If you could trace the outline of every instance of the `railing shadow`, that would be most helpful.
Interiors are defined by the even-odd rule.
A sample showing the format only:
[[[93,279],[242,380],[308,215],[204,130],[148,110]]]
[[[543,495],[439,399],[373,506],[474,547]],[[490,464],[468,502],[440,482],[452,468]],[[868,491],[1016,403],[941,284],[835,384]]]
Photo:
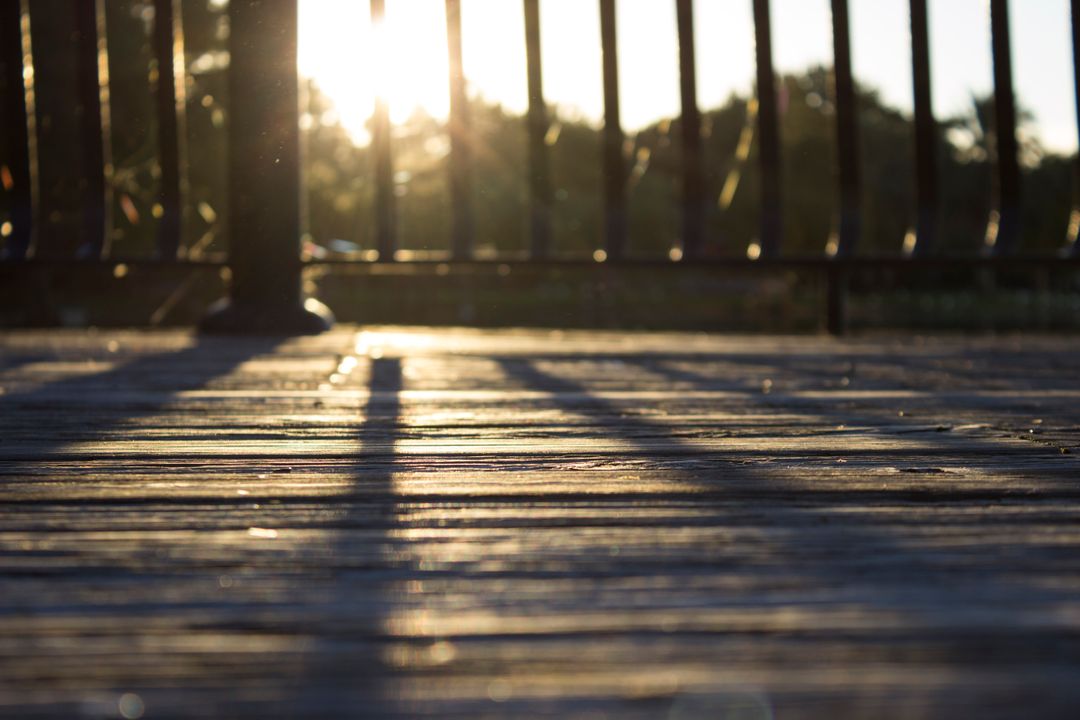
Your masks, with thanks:
[[[132,664],[106,659],[98,668],[95,661],[115,642],[151,636],[159,624],[173,624],[179,639],[200,629],[185,613],[200,614],[220,601],[217,583],[176,591],[183,578],[215,579],[223,566],[186,551],[194,528],[215,530],[212,515],[222,508],[242,515],[244,497],[172,497],[162,483],[181,488],[189,477],[190,458],[184,456],[185,441],[201,433],[200,440],[221,440],[211,430],[186,427],[192,415],[180,395],[221,385],[243,363],[278,349],[279,340],[268,338],[194,339],[179,349],[150,351],[145,336],[136,349],[107,349],[104,342],[84,342],[38,359],[64,361],[59,380],[33,372],[0,396],[0,521],[6,538],[0,571],[0,595],[4,613],[21,613],[38,626],[55,628],[49,637],[31,634],[5,645],[0,665],[39,667],[71,680],[70,687],[56,687],[57,695],[35,702],[32,687],[9,704],[0,711],[24,717],[115,716],[117,695],[100,692],[109,684],[138,690],[153,705],[168,706],[153,693],[168,693],[143,681],[173,672],[173,665],[151,650],[132,650]],[[157,473],[162,482],[151,486],[134,480],[124,490],[95,495],[87,486]],[[139,451],[164,426],[175,442],[167,453]],[[162,539],[146,532],[164,512],[173,513],[174,533]],[[116,544],[132,543],[116,554],[103,550],[102,529],[113,532]],[[50,668],[51,647],[65,644],[72,657]],[[67,629],[65,617],[86,620],[83,631]],[[24,538],[27,548],[13,552],[10,538]],[[118,615],[125,620],[120,628],[110,621]],[[88,690],[78,690],[93,675]]]
[[[217,339],[200,337],[192,345],[176,350],[143,354],[116,364],[107,354],[99,359],[110,361],[108,369],[97,371],[92,364],[83,372],[25,389],[16,388],[0,396],[0,413],[3,441],[0,445],[0,474],[13,471],[10,462],[31,463],[61,456],[77,456],[82,448],[104,440],[111,433],[133,421],[162,411],[182,392],[205,388],[215,380],[226,376],[247,360],[276,350],[281,340],[272,338]],[[38,356],[31,359],[20,355],[13,359],[20,364],[52,358]],[[128,441],[139,436],[135,431]],[[12,360],[0,360],[1,365]]]
[[[1008,537],[995,544],[956,548],[917,542],[920,524],[934,522],[912,515],[881,524],[869,513],[864,519],[848,512],[873,510],[875,505],[941,508],[944,502],[982,502],[978,496],[919,493],[911,497],[886,487],[847,494],[832,487],[819,493],[804,475],[799,483],[769,465],[775,453],[768,451],[712,452],[675,431],[680,428],[630,411],[634,408],[592,393],[588,384],[538,367],[532,358],[502,357],[498,362],[506,377],[526,389],[547,393],[546,406],[596,422],[595,431],[625,443],[629,454],[642,456],[668,471],[681,499],[711,510],[709,518],[694,517],[693,523],[768,531],[767,554],[772,558],[765,568],[753,552],[744,557],[737,548],[716,549],[717,556],[683,558],[679,566],[656,572],[722,574],[748,573],[810,588],[808,596],[783,599],[783,607],[813,610],[831,602],[839,612],[858,615],[868,624],[866,631],[847,629],[844,641],[864,647],[914,648],[916,640],[928,649],[936,663],[997,666],[1028,662],[1058,662],[1065,666],[1077,661],[1076,653],[1061,644],[1062,625],[1010,627],[1010,613],[1021,610],[1028,616],[1053,617],[1059,604],[1075,601],[1068,589],[1040,586],[1037,590],[1023,580],[1024,554],[1052,552],[1035,542],[1011,552]],[[736,603],[777,602],[766,595],[741,593],[736,597],[715,597],[703,602]],[[715,390],[712,380],[683,370],[672,376]],[[800,638],[828,637],[829,628],[800,628]],[[910,702],[913,716],[930,698],[911,696],[897,702]],[[691,699],[692,706],[717,711],[707,697]],[[1048,499],[1064,489],[1064,484],[1050,481]],[[618,574],[622,558],[611,558],[610,574]],[[934,454],[933,433],[920,453]],[[669,444],[668,456],[656,449],[657,441]],[[623,572],[641,573],[641,567],[626,566]],[[741,631],[733,628],[718,635],[738,635]],[[663,365],[649,365],[649,370],[663,370]],[[892,707],[893,714],[902,715],[900,706]],[[948,698],[936,697],[932,702],[948,702]],[[897,535],[898,522],[906,531]]]
[[[367,388],[369,393],[356,439],[355,459],[347,462],[346,469],[354,478],[347,492],[328,501],[331,505],[319,545],[302,550],[314,556],[324,577],[316,580],[315,599],[303,611],[314,625],[306,630],[312,640],[303,654],[304,668],[291,696],[281,705],[284,717],[402,717],[401,700],[395,693],[395,670],[387,624],[394,610],[407,600],[402,581],[413,564],[399,546],[407,541],[397,537],[402,525],[393,483],[395,474],[404,468],[394,449],[402,430],[401,406],[402,366],[400,358],[372,358]]]
[[[244,659],[249,635],[289,638],[283,647],[266,658],[250,657],[251,670],[237,664],[226,665],[229,678],[258,672],[259,686],[224,698],[199,686],[186,689],[185,703],[197,707],[203,695],[222,716],[250,717],[257,708],[275,708],[271,715],[285,717],[373,717],[404,716],[393,683],[395,669],[386,624],[394,609],[409,601],[401,580],[412,563],[395,534],[401,525],[392,479],[401,466],[393,448],[401,431],[402,368],[400,358],[373,358],[354,452],[308,471],[349,474],[352,481],[346,491],[331,500],[312,492],[276,498],[276,481],[290,476],[263,475],[265,486],[233,497],[202,493],[176,501],[177,522],[184,527],[194,523],[213,531],[240,531],[252,522],[252,507],[261,507],[270,539],[228,540],[208,558],[190,557],[183,547],[169,564],[130,568],[122,557],[116,567],[94,567],[115,579],[114,595],[98,598],[103,607],[126,602],[124,594],[156,580],[159,571],[218,576],[226,585],[181,598],[157,598],[149,607],[166,616],[185,606],[209,608],[204,618],[184,622],[189,631],[228,638],[228,646]],[[199,339],[194,346],[119,361],[107,369],[53,381],[0,396],[0,426],[5,432],[0,448],[0,479],[55,471],[56,462],[81,464],[102,473],[142,465],[142,455],[131,455],[127,443],[138,440],[142,429],[131,423],[163,413],[183,391],[203,390],[250,358],[275,350],[279,342],[269,339]],[[65,501],[50,496],[42,506],[90,508],[144,503],[153,515],[167,496],[135,486],[129,496]],[[24,512],[40,501],[28,497],[7,504],[10,531],[34,520]],[[140,686],[137,672],[128,685],[154,708],[171,702],[167,689]],[[182,443],[186,432],[206,442],[207,434],[182,428],[187,409],[178,407],[173,439]],[[230,456],[227,439],[208,461]],[[79,705],[51,704],[52,710],[79,712]],[[73,565],[72,588],[87,581]],[[54,591],[69,581],[51,573]],[[0,586],[19,579],[0,572]],[[155,451],[146,462],[168,461]],[[52,612],[50,595],[40,612]],[[312,502],[320,506],[316,515],[307,511]],[[275,587],[282,576],[290,579],[283,588]],[[203,508],[213,515],[200,521]],[[138,634],[138,623],[127,630]]]

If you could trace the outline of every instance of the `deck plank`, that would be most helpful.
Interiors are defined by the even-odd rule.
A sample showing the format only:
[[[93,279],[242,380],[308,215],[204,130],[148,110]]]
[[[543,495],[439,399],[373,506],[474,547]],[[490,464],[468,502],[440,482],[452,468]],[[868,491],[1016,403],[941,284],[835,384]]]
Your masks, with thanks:
[[[0,336],[0,715],[8,717],[229,717],[783,717],[1075,717],[1080,707],[1080,375],[1076,370],[1080,338],[735,337],[694,334],[343,328],[319,337],[292,340],[198,339],[179,332],[17,332]]]

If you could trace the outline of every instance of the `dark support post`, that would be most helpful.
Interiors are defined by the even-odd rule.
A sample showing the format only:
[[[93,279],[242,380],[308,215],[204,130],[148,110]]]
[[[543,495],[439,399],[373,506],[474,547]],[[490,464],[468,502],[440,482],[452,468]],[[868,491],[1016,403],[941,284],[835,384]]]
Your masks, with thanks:
[[[913,76],[917,194],[917,217],[915,231],[916,243],[911,253],[916,257],[928,257],[937,248],[938,208],[938,180],[936,150],[936,126],[932,105],[932,93],[927,4],[927,0],[911,0],[910,7]]]
[[[531,200],[531,255],[533,259],[545,259],[551,254],[551,229],[552,195],[546,139],[549,128],[548,116],[543,92],[539,0],[524,0],[524,12],[529,103],[528,114],[529,161]]]
[[[833,41],[834,45],[834,77],[837,123],[837,139],[840,203],[835,252],[835,257],[841,261],[853,255],[861,233],[861,197],[856,97],[851,59],[849,14],[847,0],[832,0]],[[849,274],[847,268],[834,266],[828,269],[827,288],[827,331],[835,335],[845,334],[847,327],[847,297]]]
[[[109,236],[112,226],[112,196],[109,172],[111,165],[111,151],[109,137],[109,105],[108,88],[101,71],[105,66],[105,52],[104,11],[99,0],[74,0],[77,41],[77,85],[82,155],[82,174],[83,182],[81,198],[82,215],[78,253],[83,259],[107,256],[109,248]]]
[[[0,61],[3,65],[3,76],[0,80],[2,120],[0,124],[8,139],[8,154],[4,159],[8,175],[1,179],[5,190],[11,198],[11,232],[5,244],[4,259],[25,259],[29,253],[33,229],[32,140],[30,129],[31,116],[28,112],[27,93],[33,90],[24,83],[25,52],[23,42],[24,32],[21,0],[0,0]]]
[[[384,88],[380,80],[379,91],[376,95],[374,108],[372,141],[375,159],[375,223],[376,243],[379,259],[386,261],[393,260],[396,247],[396,217],[389,108]],[[370,18],[377,37],[377,57],[385,59],[385,32],[383,28],[385,21],[385,0],[370,0]],[[380,72],[373,68],[372,72]]]
[[[1014,251],[1019,242],[1020,224],[1020,175],[1016,129],[1016,112],[1012,73],[1010,29],[1007,0],[990,0],[994,83],[994,136],[996,140],[996,208],[989,220],[985,239],[986,245],[995,255],[1005,255]]]
[[[835,264],[831,264],[825,268],[826,276],[826,331],[835,336],[840,336],[846,334],[848,327],[847,301],[848,297],[849,271],[846,267]]]
[[[451,149],[449,158],[450,168],[450,187],[453,216],[451,250],[453,259],[466,259],[471,256],[473,235],[471,176],[471,162],[469,120],[463,63],[462,48],[461,0],[446,0],[446,14],[449,60],[450,106],[449,124]]]
[[[780,168],[780,149],[779,122],[772,51],[770,5],[769,0],[753,0],[755,29],[757,81],[759,152],[761,176],[761,205],[760,236],[761,258],[765,259],[778,257],[781,249],[783,231]]]
[[[683,169],[683,258],[690,259],[700,254],[705,234],[705,197],[704,158],[701,133],[701,119],[697,101],[693,6],[693,0],[676,0],[679,51]]]
[[[1070,219],[1067,238],[1066,253],[1074,257],[1080,257],[1080,153],[1078,153],[1074,166],[1073,195],[1073,208]],[[1071,15],[1073,50],[1074,78],[1074,88],[1077,116],[1077,128],[1080,133],[1080,0],[1071,0]]]
[[[157,248],[158,256],[163,259],[175,259],[179,253],[183,228],[186,175],[182,158],[185,141],[185,72],[184,45],[180,13],[180,0],[155,0],[153,42],[157,65],[156,102],[158,129],[159,160],[161,173],[159,199],[163,212],[158,225]]]
[[[327,329],[333,321],[328,309],[315,301],[303,301],[300,253],[300,150],[297,63],[297,2],[290,0],[243,0],[229,3],[231,59],[228,80],[231,110],[229,121],[229,173],[231,297],[216,307],[203,323],[203,331],[214,333],[287,334],[313,334]]]
[[[603,151],[604,202],[605,212],[605,252],[608,260],[618,260],[623,256],[627,232],[626,211],[626,172],[623,152],[624,136],[621,124],[619,94],[615,0],[600,0],[601,37],[603,60],[604,120]]]
[[[836,255],[839,259],[849,257],[853,254],[861,234],[861,198],[856,98],[851,60],[848,0],[832,0],[835,100],[836,104],[840,207]]]

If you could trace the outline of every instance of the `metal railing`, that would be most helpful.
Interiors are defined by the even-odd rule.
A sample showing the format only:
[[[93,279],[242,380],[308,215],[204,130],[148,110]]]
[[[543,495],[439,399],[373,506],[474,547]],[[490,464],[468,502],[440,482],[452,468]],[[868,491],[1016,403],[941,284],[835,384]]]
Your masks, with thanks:
[[[931,70],[927,0],[910,0],[916,196],[914,241],[901,256],[877,257],[857,256],[862,216],[856,85],[852,73],[848,0],[831,0],[834,59],[833,71],[839,205],[832,252],[813,257],[785,255],[782,220],[781,147],[769,0],[752,0],[756,49],[757,136],[760,183],[759,255],[753,261],[703,256],[708,201],[703,156],[702,122],[696,94],[693,0],[676,0],[681,106],[681,243],[669,256],[650,258],[628,255],[627,171],[620,108],[615,0],[599,0],[604,108],[601,157],[604,230],[595,252],[575,259],[552,254],[553,195],[547,145],[550,117],[544,97],[539,0],[523,0],[528,94],[528,181],[531,203],[527,254],[478,258],[474,252],[468,105],[462,59],[461,0],[445,0],[449,56],[450,107],[448,173],[453,216],[448,254],[407,257],[398,250],[389,111],[385,102],[377,99],[373,123],[375,252],[362,262],[475,263],[653,264],[749,267],[799,266],[819,269],[829,280],[827,326],[834,332],[843,331],[847,275],[859,267],[966,265],[1053,266],[1080,261],[1080,203],[1076,203],[1059,256],[1024,255],[1020,246],[1020,167],[1007,0],[990,0],[994,88],[994,208],[987,222],[984,255],[946,256],[940,253],[937,127],[931,104]],[[297,3],[292,0],[234,0],[230,1],[228,161],[230,298],[209,316],[204,327],[211,331],[315,332],[330,324],[329,311],[303,299],[300,276],[306,264],[328,262],[301,258],[301,168],[297,70]],[[0,61],[4,66],[2,108],[8,153],[2,161],[10,208],[5,262],[120,262],[109,249],[112,198],[106,170],[110,165],[103,0],[73,0],[78,40],[78,126],[83,150],[77,187],[82,208],[78,259],[51,258],[35,253],[35,224],[43,212],[35,199],[34,53],[28,28],[40,6],[32,0],[0,0]],[[157,63],[156,100],[160,178],[156,263],[195,263],[179,254],[186,187],[184,152],[185,64],[178,0],[154,0],[152,44]],[[1080,0],[1071,0],[1075,88],[1080,99]],[[373,23],[383,18],[386,0],[369,0]]]

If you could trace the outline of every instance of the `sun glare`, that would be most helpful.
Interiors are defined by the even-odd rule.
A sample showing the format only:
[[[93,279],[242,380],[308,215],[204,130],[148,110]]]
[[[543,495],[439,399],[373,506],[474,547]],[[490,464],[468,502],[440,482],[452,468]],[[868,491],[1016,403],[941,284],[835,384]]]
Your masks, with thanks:
[[[302,0],[300,17],[299,69],[302,75],[312,79],[319,89],[334,105],[333,113],[359,144],[368,141],[367,123],[373,112],[376,97],[382,95],[389,104],[392,122],[401,123],[419,109],[441,120],[447,115],[449,104],[447,78],[447,47],[442,0],[414,0],[406,4],[388,2],[384,21],[377,26],[372,24],[367,4],[353,0]]]
[[[308,118],[308,122],[338,120],[360,145],[369,141],[367,126],[379,93],[388,101],[392,121],[400,125],[419,109],[442,121],[448,114],[449,100],[445,0],[386,0],[386,16],[381,28],[373,28],[368,0],[300,0],[299,68],[302,75],[313,80],[334,107],[330,117]],[[669,0],[619,0],[618,13],[622,123],[630,132],[679,112],[674,3]],[[600,73],[599,22],[596,0],[541,0],[541,16],[545,97],[562,111],[597,125],[603,113]],[[1043,42],[1046,28],[1067,25],[1067,0],[1044,0],[1014,18],[1017,46],[1025,48],[1016,67],[1020,95],[1034,113],[1050,147],[1074,148],[1076,144],[1071,93],[1069,43],[1064,30]],[[520,0],[462,0],[463,61],[469,94],[500,104],[511,113],[523,113],[527,106],[523,11]],[[985,0],[936,0],[931,3],[935,54],[948,60],[935,64],[935,105],[943,116],[968,107],[972,93],[988,90],[990,60]],[[732,92],[748,94],[753,88],[752,26],[748,4],[701,0],[694,3],[697,40],[699,101],[705,109],[723,104]],[[907,22],[904,0],[853,0],[856,45],[854,61],[859,78],[879,88],[888,101],[903,109],[910,109],[910,76],[904,37],[894,28]],[[831,63],[831,32],[827,0],[775,0],[773,5],[776,63],[780,72],[801,72],[807,65]],[[983,28],[970,33],[964,53],[940,44],[942,30],[957,27]],[[950,30],[949,43],[959,42]]]
[[[449,102],[445,0],[386,0],[383,27],[373,28],[368,1],[360,0],[300,0],[300,73],[312,79],[335,107],[335,116],[359,144],[368,141],[367,125],[379,93],[388,101],[392,122],[402,123],[419,108],[437,119],[447,118]],[[679,113],[674,8],[670,0],[636,0],[617,4],[620,34],[622,121],[629,130]],[[603,115],[599,14],[597,4],[581,0],[545,0],[540,4],[545,98],[569,115],[598,125]],[[528,104],[523,5],[515,0],[462,0],[463,65],[469,94],[499,104],[513,114],[525,113]],[[746,92],[750,86],[749,52],[741,65],[711,57],[716,44],[702,40],[701,77],[705,83],[702,102],[718,105],[736,85]],[[702,28],[719,24],[709,3],[704,4]],[[713,67],[725,67],[724,83],[714,83]]]

